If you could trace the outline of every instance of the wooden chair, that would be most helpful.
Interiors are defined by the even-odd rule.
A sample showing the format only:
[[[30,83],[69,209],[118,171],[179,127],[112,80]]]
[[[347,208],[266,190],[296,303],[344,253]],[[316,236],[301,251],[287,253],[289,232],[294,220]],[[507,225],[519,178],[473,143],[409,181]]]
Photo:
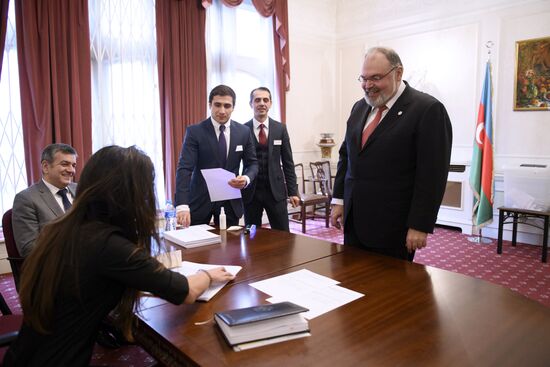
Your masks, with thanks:
[[[2,226],[8,258],[12,271],[16,288],[18,290],[22,264],[23,264],[24,258],[20,256],[19,252],[16,246],[13,232],[12,221],[12,209],[7,210],[2,217]]]
[[[311,178],[307,180],[312,181],[313,187],[313,192],[318,194],[327,195],[332,199],[332,182],[330,162],[328,161],[317,161],[315,162],[310,162]],[[326,211],[330,211],[330,200],[329,200],[328,204],[321,205],[321,207],[315,206],[313,211],[314,219],[318,209],[322,211],[324,218],[326,215]],[[330,217],[330,212],[328,214]]]
[[[295,164],[295,169],[297,172],[298,180],[301,180],[302,184],[301,192],[299,192],[300,200],[300,206],[297,208],[293,208],[289,209],[290,220],[301,222],[302,232],[306,234],[306,220],[309,218],[315,218],[315,211],[320,205],[324,208],[330,208],[331,195],[330,186],[330,175],[327,181],[327,179],[322,172],[317,172],[311,177],[306,179],[304,172],[304,167],[302,163]],[[314,193],[306,193],[306,182],[313,182],[314,189]],[[324,212],[325,223],[326,227],[329,228],[330,211],[329,209]],[[313,212],[308,213],[307,208],[313,206]]]

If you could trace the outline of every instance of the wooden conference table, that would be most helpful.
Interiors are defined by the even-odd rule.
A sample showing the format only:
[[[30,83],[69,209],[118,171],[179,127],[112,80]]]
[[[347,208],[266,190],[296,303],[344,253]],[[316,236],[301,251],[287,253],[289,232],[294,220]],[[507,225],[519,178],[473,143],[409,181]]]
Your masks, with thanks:
[[[223,243],[182,251],[185,260],[205,263],[243,265],[243,271],[209,302],[178,306],[163,302],[148,302],[139,319],[136,338],[155,358],[170,366],[192,365],[209,366],[489,366],[548,366],[550,362],[550,309],[503,287],[459,274],[372,254],[356,249],[289,233],[259,229],[253,238],[247,235],[224,234]],[[214,312],[266,303],[268,296],[248,285],[252,282],[298,270],[304,268],[339,281],[341,286],[366,294],[361,298],[309,321],[312,336],[235,353],[226,343],[221,333],[211,320]]]

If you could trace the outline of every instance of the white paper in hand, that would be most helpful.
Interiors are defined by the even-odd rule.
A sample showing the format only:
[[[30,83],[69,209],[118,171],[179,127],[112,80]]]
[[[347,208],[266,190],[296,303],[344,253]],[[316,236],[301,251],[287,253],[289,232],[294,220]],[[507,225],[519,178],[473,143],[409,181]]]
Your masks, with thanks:
[[[199,269],[207,270],[223,266],[226,270],[228,272],[235,275],[243,268],[237,265],[220,265],[208,264],[196,263],[187,261],[183,261],[180,267],[174,268],[170,270],[175,271],[183,275],[187,276],[195,274],[199,271]],[[212,283],[208,289],[200,296],[196,299],[202,301],[208,301],[224,287],[229,281],[221,283]]]
[[[214,202],[241,198],[241,193],[240,189],[233,188],[227,182],[236,177],[234,173],[221,168],[214,168],[212,169],[202,169],[201,172],[206,182],[211,202]]]

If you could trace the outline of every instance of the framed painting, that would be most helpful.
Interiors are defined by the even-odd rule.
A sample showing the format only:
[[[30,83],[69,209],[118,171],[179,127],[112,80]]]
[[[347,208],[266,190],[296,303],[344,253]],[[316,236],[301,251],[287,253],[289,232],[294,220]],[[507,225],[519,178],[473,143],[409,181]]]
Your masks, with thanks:
[[[550,37],[541,38],[519,41],[516,42],[516,56],[514,100],[514,110],[519,111],[550,110]]]

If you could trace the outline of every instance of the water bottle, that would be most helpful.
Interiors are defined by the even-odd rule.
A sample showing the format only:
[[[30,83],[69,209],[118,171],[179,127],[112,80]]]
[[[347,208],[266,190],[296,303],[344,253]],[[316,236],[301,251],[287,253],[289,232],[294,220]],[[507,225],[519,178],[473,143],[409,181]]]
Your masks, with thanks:
[[[221,210],[219,216],[219,226],[220,230],[225,230],[226,228],[226,215],[224,209],[224,207],[221,207]]]
[[[173,205],[171,200],[167,200],[165,209],[164,213],[165,223],[165,231],[169,231],[176,230],[176,211],[174,206]]]

